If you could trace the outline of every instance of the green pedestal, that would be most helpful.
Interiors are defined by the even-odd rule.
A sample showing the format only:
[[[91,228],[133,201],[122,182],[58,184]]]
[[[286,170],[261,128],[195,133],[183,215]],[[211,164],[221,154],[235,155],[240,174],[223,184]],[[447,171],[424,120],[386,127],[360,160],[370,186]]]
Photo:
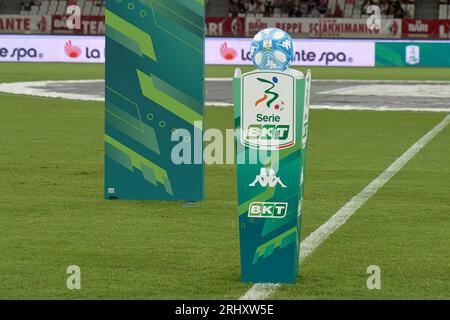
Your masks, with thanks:
[[[204,197],[204,169],[202,161],[202,125],[204,110],[204,21],[205,7],[203,1],[193,0],[167,0],[161,1],[141,0],[111,1],[106,2],[106,53],[105,158],[105,198],[110,199],[159,200],[176,200],[201,201]],[[190,146],[192,158],[188,163],[175,163],[172,158],[172,149],[183,140],[195,141],[194,137],[200,137],[200,142]],[[182,131],[184,136],[177,135]]]
[[[235,126],[238,130],[237,139],[237,167],[241,270],[241,278],[243,282],[262,283],[295,283],[298,274],[303,192],[304,186],[303,181],[307,150],[307,135],[311,74],[309,70],[305,76],[298,72],[289,70],[284,72],[255,71],[234,77]]]

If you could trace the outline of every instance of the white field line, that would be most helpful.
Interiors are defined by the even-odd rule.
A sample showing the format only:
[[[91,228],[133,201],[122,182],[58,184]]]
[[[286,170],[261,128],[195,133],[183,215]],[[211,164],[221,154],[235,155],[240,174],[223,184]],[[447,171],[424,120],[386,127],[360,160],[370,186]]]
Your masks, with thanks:
[[[418,108],[412,107],[400,107],[378,106],[373,106],[351,105],[315,105],[310,107],[313,109],[330,110],[338,110],[343,111],[347,110],[356,111],[404,111],[427,112],[450,112],[450,107],[446,108],[436,107],[421,108],[417,107]]]
[[[437,80],[365,80],[343,79],[313,79],[312,82],[347,82],[370,83],[416,83],[443,84],[450,83],[450,81],[442,80],[441,81]],[[52,80],[46,81],[24,82],[21,83],[38,83],[51,82],[49,83],[56,82],[68,82],[66,83],[74,82],[72,83],[79,82],[95,82],[104,81],[104,79],[94,79],[90,80]],[[233,77],[212,77],[208,78],[205,78],[205,81],[214,82],[232,82]]]
[[[396,160],[383,172],[368,185],[358,194],[355,196],[340,209],[327,221],[300,243],[300,263],[307,257],[329,237],[334,232],[340,227],[380,189],[409,161],[430,141],[450,123],[450,115],[447,115],[443,120],[414,144],[402,155]],[[260,300],[268,298],[281,284],[254,284],[239,300]]]
[[[231,82],[233,79],[233,77],[228,77],[230,78],[205,78],[205,81],[212,82]]]
[[[394,84],[379,84],[359,85],[324,91],[318,92],[321,95],[340,95],[363,96],[372,96],[395,97],[408,97],[431,98],[450,98],[450,83],[444,84]]]
[[[100,79],[96,80],[69,80],[22,82],[12,83],[0,83],[0,93],[20,94],[40,97],[68,99],[72,100],[95,101],[103,102],[104,98],[98,95],[94,95],[62,92],[53,92],[45,90],[45,86],[50,85],[67,85],[81,83],[101,83],[105,80]],[[341,110],[364,111],[407,111],[430,112],[449,112],[450,108],[431,107],[423,108],[400,108],[384,106],[342,105],[312,105],[311,109]],[[228,107],[234,106],[232,103],[226,102],[209,101],[205,103],[207,106]],[[223,81],[223,79],[231,81],[231,78],[207,78],[207,81]]]
[[[442,81],[436,80],[364,80],[342,79],[318,79],[314,80],[314,79],[311,81],[316,82],[347,82],[370,83],[394,83],[398,84],[405,83],[416,83],[439,84],[446,84],[450,83],[450,81],[440,80]],[[205,78],[206,81],[213,82],[231,82],[233,78],[232,77],[228,77],[218,78],[212,77],[210,78]]]
[[[63,81],[41,81],[27,82],[5,83],[0,83],[0,93],[18,94],[50,98],[58,98],[74,100],[91,101],[104,101],[103,97],[91,95],[83,94],[72,93],[62,92],[52,92],[45,89],[46,85],[66,85],[84,83],[92,84],[105,82],[102,80],[65,80]]]
[[[324,110],[352,111],[404,111],[427,112],[450,112],[450,107],[446,108],[434,107],[421,108],[417,107],[417,108],[406,107],[404,108],[400,107],[378,106],[373,106],[351,105],[311,105],[310,107],[311,109]],[[206,102],[205,104],[206,106],[221,107],[233,107],[233,104],[228,102]]]

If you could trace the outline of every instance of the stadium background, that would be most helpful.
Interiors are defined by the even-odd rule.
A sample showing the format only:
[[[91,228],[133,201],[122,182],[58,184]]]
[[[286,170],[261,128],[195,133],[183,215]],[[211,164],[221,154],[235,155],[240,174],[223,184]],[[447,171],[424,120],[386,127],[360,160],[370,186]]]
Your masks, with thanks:
[[[106,202],[102,200],[103,157],[104,1],[35,1],[0,0],[0,149],[0,253],[0,298],[233,298],[245,296],[252,287],[239,282],[239,264],[234,165],[207,165],[207,201],[186,207],[183,203]],[[223,130],[233,127],[230,77],[238,64],[249,71],[248,39],[261,29],[272,26],[283,28],[296,39],[296,68],[313,67],[313,87],[310,140],[310,155],[305,197],[303,239],[312,233],[372,181],[413,144],[446,117],[450,109],[450,1],[368,1],[348,0],[268,1],[208,0],[207,4],[206,31],[206,126]],[[280,287],[270,298],[280,299],[323,298],[449,298],[450,194],[450,129],[446,127],[348,221],[302,263],[298,285]],[[365,9],[368,4],[380,5],[383,26],[376,33],[367,29]],[[80,265],[82,272],[82,290],[71,291],[66,289],[67,265]],[[65,10],[72,3],[81,7],[82,14],[81,30],[67,30]],[[367,290],[367,268],[376,264],[382,269],[382,290]]]

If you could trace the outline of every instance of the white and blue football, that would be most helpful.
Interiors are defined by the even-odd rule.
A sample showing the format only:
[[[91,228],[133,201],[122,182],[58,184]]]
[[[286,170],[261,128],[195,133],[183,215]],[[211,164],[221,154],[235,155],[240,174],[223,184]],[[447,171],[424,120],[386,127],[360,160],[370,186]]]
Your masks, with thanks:
[[[291,36],[286,32],[277,28],[267,28],[256,34],[251,43],[251,51],[253,63],[258,69],[265,70],[274,70],[283,71],[294,61],[294,45]]]

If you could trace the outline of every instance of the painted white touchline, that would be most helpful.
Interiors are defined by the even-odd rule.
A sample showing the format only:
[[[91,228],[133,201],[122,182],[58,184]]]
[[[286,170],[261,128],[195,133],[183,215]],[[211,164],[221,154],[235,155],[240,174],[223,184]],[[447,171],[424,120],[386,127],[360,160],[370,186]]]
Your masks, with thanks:
[[[450,105],[448,108],[432,107],[423,108],[417,107],[406,107],[404,108],[400,107],[378,106],[368,106],[346,105],[311,105],[310,109],[325,110],[352,111],[378,111],[382,112],[391,111],[402,111],[425,112],[450,112]],[[234,104],[227,102],[206,102],[205,104],[206,106],[221,107],[232,107]]]
[[[45,86],[50,85],[57,85],[77,83],[100,83],[105,81],[98,78],[98,80],[67,80],[45,81],[24,82],[8,83],[0,83],[0,93],[5,93],[27,95],[38,97],[55,98],[88,101],[96,101],[100,102],[104,101],[104,97],[98,95],[82,94],[62,92],[53,92],[45,90]],[[405,111],[428,112],[449,112],[450,108],[440,107],[433,107],[421,108],[409,107],[403,108],[399,107],[379,106],[338,105],[312,105],[311,109],[341,110],[370,111]],[[227,102],[215,102],[211,101],[206,103],[207,106],[228,107],[232,107],[234,104]]]
[[[340,209],[327,221],[301,242],[300,249],[300,263],[307,257],[329,237],[334,232],[340,227],[380,189],[408,162],[430,141],[450,123],[450,115],[447,115],[443,120],[420,139],[396,160],[383,172],[368,185],[358,194],[355,196]],[[239,300],[262,300],[268,298],[281,284],[254,284]]]
[[[379,106],[369,106],[347,105],[312,105],[310,109],[328,110],[332,110],[347,111],[345,110],[354,111],[377,111],[381,112],[392,111],[403,111],[426,112],[450,112],[450,105],[448,108],[434,107],[421,108],[419,107],[404,107],[406,108],[401,107]]]
[[[233,107],[234,105],[233,103],[225,102],[205,102],[206,107],[207,106],[220,107]]]
[[[348,79],[313,79],[312,82],[346,82],[369,83],[397,83],[395,84],[402,83],[423,83],[434,84],[432,83],[439,84],[446,84],[450,83],[450,81],[442,80],[368,80]],[[205,78],[206,81],[215,82],[231,82],[233,78],[231,77],[224,77],[220,78],[216,77],[209,78]]]
[[[231,82],[233,78],[234,77],[229,77],[231,78],[205,78],[206,81],[213,82]]]
[[[405,97],[436,98],[442,98],[446,99],[450,98],[450,83],[442,84],[394,84],[369,84],[352,86],[336,89],[318,92],[319,95],[340,95],[363,96],[401,97]]]
[[[318,79],[314,80],[313,78],[313,81],[320,82],[348,82],[369,83],[397,83],[395,84],[402,83],[416,83],[443,84],[450,83],[450,81],[446,80],[374,80],[364,79],[360,80],[356,79]]]
[[[58,98],[74,100],[91,101],[104,101],[104,97],[99,96],[62,92],[53,92],[47,91],[48,89],[44,88],[48,85],[64,85],[76,83],[101,83],[105,80],[65,80],[63,81],[40,81],[26,82],[4,83],[0,83],[0,93],[18,94],[25,95],[41,97],[52,98]]]

